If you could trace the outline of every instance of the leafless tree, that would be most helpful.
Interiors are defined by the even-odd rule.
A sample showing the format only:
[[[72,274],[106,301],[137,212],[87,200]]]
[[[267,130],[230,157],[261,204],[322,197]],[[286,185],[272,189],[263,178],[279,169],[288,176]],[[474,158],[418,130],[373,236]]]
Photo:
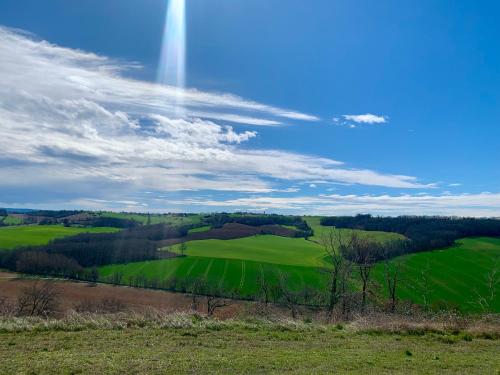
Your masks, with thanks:
[[[15,310],[15,305],[9,298],[2,296],[0,298],[0,316],[10,316],[14,314],[16,309]]]
[[[260,266],[260,271],[257,277],[258,293],[259,293],[258,298],[263,304],[267,307],[272,298],[273,286],[266,277],[262,266]]]
[[[192,280],[191,284],[188,288],[191,294],[192,301],[191,306],[192,310],[196,311],[197,309],[198,311],[199,303],[199,299],[201,295],[205,293],[206,289],[206,282],[201,279],[197,278]]]
[[[280,271],[279,274],[279,284],[280,300],[281,304],[290,310],[292,318],[296,318],[299,312],[298,308],[300,304],[301,300],[301,293],[294,290],[290,287],[290,281],[288,275]]]
[[[320,242],[331,266],[327,268],[323,268],[322,271],[328,273],[329,279],[329,283],[327,299],[327,310],[331,318],[336,305],[342,297],[342,291],[346,291],[348,280],[346,276],[348,276],[347,268],[349,268],[348,261],[344,258],[343,253],[350,247],[353,240],[353,237],[346,234],[347,233],[334,227],[322,234]]]
[[[231,299],[218,296],[219,295],[208,295],[204,298],[206,298],[207,314],[208,316],[212,316],[215,312],[218,309],[224,307],[230,306],[233,302]]]
[[[377,258],[381,250],[381,245],[375,242],[370,241],[365,238],[361,237],[355,233],[352,233],[349,245],[344,252],[344,256],[355,263],[356,265],[361,283],[361,312],[365,312],[367,303],[367,298],[370,291],[371,281],[371,275]]]
[[[484,311],[491,311],[494,303],[497,298],[497,294],[500,284],[500,271],[498,261],[491,270],[486,274],[485,279],[485,284],[486,288],[485,292],[481,293],[476,288],[474,291],[476,298],[473,303],[478,306]]]
[[[58,311],[60,292],[53,281],[42,281],[38,280],[22,289],[17,301],[17,315],[26,316],[43,316],[45,317],[53,315]]]
[[[188,246],[186,242],[182,242],[180,245],[180,251],[182,256],[184,256],[188,248]]]
[[[427,262],[425,268],[421,269],[419,277],[419,282],[414,287],[421,293],[424,310],[429,310],[431,301],[432,300],[433,290],[429,274],[431,268],[429,262]]]
[[[388,292],[390,305],[389,309],[393,314],[396,310],[398,300],[397,299],[397,292],[401,278],[403,263],[400,259],[395,259],[391,261],[386,257],[384,261],[384,273],[386,285]]]

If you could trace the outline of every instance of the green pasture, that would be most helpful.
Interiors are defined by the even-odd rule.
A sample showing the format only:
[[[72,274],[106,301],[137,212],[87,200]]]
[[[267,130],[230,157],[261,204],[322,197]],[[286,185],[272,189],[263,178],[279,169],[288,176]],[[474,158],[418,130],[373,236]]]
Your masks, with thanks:
[[[246,260],[267,263],[309,267],[325,265],[323,259],[325,254],[321,246],[313,242],[300,238],[292,238],[269,235],[258,235],[234,240],[219,240],[213,239],[187,242],[187,250],[184,255],[193,256],[214,258],[235,259]],[[180,253],[180,244],[170,248],[174,251]]]
[[[486,276],[496,267],[497,271],[496,280],[496,297],[493,302],[492,310],[500,313],[500,251],[500,239],[486,238],[469,238],[457,241],[457,246],[446,249],[409,255],[397,258],[393,262],[402,262],[402,278],[398,295],[400,299],[412,301],[423,305],[426,294],[431,304],[443,304],[458,308],[463,311],[482,311],[476,303],[480,296],[487,296],[490,292]],[[374,272],[375,278],[385,289],[384,278],[384,264],[378,264]],[[425,287],[427,282],[430,288]]]
[[[20,226],[0,227],[0,249],[12,249],[19,246],[29,246],[44,245],[55,239],[75,235],[81,233],[102,233],[119,231],[115,228],[101,227],[92,228],[78,227],[65,227],[61,225],[28,225],[24,226]]]
[[[0,217],[0,222],[1,222],[5,225],[10,226],[15,225],[19,225],[23,224],[23,220],[17,217],[10,215],[9,215],[5,217]]]
[[[277,282],[281,274],[286,275],[289,286],[294,289],[300,290],[307,286],[317,289],[323,285],[323,276],[315,268],[273,264],[237,259],[227,259],[190,256],[181,258],[116,265],[105,266],[99,269],[101,278],[106,278],[118,272],[124,275],[123,282],[128,282],[138,276],[144,276],[149,280],[165,281],[173,279],[189,284],[190,281],[197,279],[205,279],[210,286],[219,287],[228,292],[235,291],[243,297],[255,296],[258,291],[258,277],[263,273],[265,278],[271,282]]]
[[[347,235],[354,231],[360,236],[368,238],[373,241],[382,242],[398,240],[404,239],[405,237],[401,235],[396,233],[375,231],[351,230],[352,229],[339,229]],[[318,243],[322,241],[321,240],[323,233],[326,233],[331,230],[332,227],[326,226],[322,226],[320,223],[321,217],[313,216],[307,216],[303,218],[314,231],[314,235],[309,239]]]
[[[204,232],[208,231],[213,227],[209,226],[201,226],[203,227],[199,227],[191,229],[188,232],[188,234]]]
[[[197,224],[201,223],[201,216],[197,215],[181,216],[165,214],[150,214],[151,224],[158,224],[185,225],[190,225]],[[122,213],[108,212],[104,212],[99,214],[104,217],[116,218],[123,219],[134,220],[144,225],[148,223],[148,214]]]

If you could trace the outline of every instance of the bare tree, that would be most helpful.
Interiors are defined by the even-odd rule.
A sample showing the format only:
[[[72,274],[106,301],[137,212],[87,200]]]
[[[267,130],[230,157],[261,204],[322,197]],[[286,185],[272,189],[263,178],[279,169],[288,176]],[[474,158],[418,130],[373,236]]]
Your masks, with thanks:
[[[280,300],[281,304],[289,309],[294,320],[297,316],[299,311],[298,308],[300,304],[301,293],[293,290],[290,286],[290,281],[288,276],[280,271],[279,274],[279,282]]]
[[[331,266],[328,268],[323,268],[322,271],[328,273],[329,277],[329,281],[327,309],[330,317],[332,316],[335,306],[339,301],[342,296],[342,291],[345,291],[347,287],[346,285],[348,281],[347,277],[346,267],[349,267],[348,262],[344,257],[343,254],[351,245],[353,238],[342,231],[334,227],[322,234],[320,242],[323,247],[324,251]]]
[[[430,264],[431,263],[427,262],[425,268],[421,269],[418,280],[418,283],[415,284],[413,288],[421,294],[424,310],[429,310],[431,301],[432,300],[433,290],[429,275],[430,269]]]
[[[262,266],[260,266],[260,271],[257,276],[258,294],[259,292],[258,299],[264,304],[267,308],[267,306],[271,300],[272,297],[273,287],[266,277]]]
[[[226,307],[231,305],[233,301],[231,299],[218,296],[219,295],[207,295],[206,298],[207,314],[208,316],[212,316],[218,308]]]
[[[352,232],[350,244],[346,249],[345,247],[344,255],[355,263],[357,268],[361,283],[361,312],[365,312],[369,290],[371,283],[371,275],[377,258],[381,248],[379,244],[375,242],[369,241],[365,238],[363,238]]]
[[[60,293],[58,289],[53,281],[41,281],[37,280],[22,289],[17,302],[17,315],[26,316],[42,316],[46,317],[55,314],[58,309]]]
[[[396,259],[391,261],[386,257],[384,264],[384,273],[386,285],[388,291],[390,306],[390,310],[393,314],[396,310],[397,304],[397,292],[401,278],[403,263],[400,259]]]
[[[14,314],[16,309],[14,304],[9,298],[5,297],[1,296],[3,297],[0,297],[0,316],[10,316]]]
[[[497,292],[499,288],[500,284],[500,273],[498,261],[491,270],[487,273],[485,277],[485,281],[486,291],[481,294],[476,288],[474,291],[476,299],[473,303],[480,307],[484,311],[491,311],[496,300],[497,296]]]
[[[188,244],[187,246],[186,242],[182,242],[180,245],[180,251],[182,256],[185,256],[185,254],[188,248]]]
[[[194,311],[198,310],[199,304],[199,299],[200,295],[204,294],[206,290],[206,282],[201,279],[197,278],[192,280],[191,284],[188,288],[191,294],[192,302],[191,307]]]

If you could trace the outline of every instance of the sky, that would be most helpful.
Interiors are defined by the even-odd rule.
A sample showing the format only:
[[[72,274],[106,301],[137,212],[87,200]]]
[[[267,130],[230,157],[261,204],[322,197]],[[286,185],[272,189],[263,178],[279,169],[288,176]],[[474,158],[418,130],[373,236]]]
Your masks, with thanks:
[[[390,216],[408,214],[500,217],[500,60],[498,15],[500,3],[492,1],[324,0],[186,0],[185,88],[173,87],[158,79],[167,50],[164,35],[168,4],[167,0],[1,0],[0,13],[0,207],[165,212],[241,211],[331,215],[367,213]]]

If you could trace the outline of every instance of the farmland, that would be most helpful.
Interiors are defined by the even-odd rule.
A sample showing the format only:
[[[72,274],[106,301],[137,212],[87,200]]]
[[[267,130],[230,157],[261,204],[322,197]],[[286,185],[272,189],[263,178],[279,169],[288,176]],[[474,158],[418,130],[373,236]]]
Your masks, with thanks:
[[[99,216],[112,218],[133,220],[145,225],[148,224],[148,219],[150,220],[149,224],[160,224],[183,225],[189,225],[196,224],[200,223],[201,219],[201,215],[183,215],[161,214],[150,214],[124,213],[106,212],[102,212]]]
[[[257,294],[257,279],[262,272],[270,282],[276,282],[280,273],[288,276],[291,288],[298,290],[308,287],[324,289],[326,278],[317,268],[325,265],[322,247],[312,242],[301,239],[272,236],[253,236],[241,239],[224,241],[215,240],[192,241],[187,243],[186,257],[172,259],[106,266],[100,269],[102,278],[106,278],[118,272],[124,275],[124,282],[140,275],[161,281],[172,279],[183,282],[199,278],[204,279],[211,285],[220,287],[227,291],[236,290],[245,298]],[[480,312],[482,308],[472,303],[478,296],[487,293],[486,276],[500,258],[500,240],[485,238],[460,240],[457,247],[404,256],[397,259],[403,263],[402,278],[397,298],[421,304],[425,292],[422,271],[426,271],[431,291],[428,296],[428,303],[434,305],[444,302],[447,306],[470,312]],[[378,264],[374,271],[374,276],[383,291],[384,285],[384,264]],[[494,311],[500,311],[499,299],[497,298],[492,307]],[[179,246],[175,245],[172,249],[179,253]]]
[[[439,303],[453,307],[457,307],[464,311],[482,311],[476,303],[479,296],[486,296],[491,291],[488,285],[487,276],[494,268],[500,266],[500,239],[486,238],[471,238],[459,240],[456,246],[446,249],[409,255],[393,260],[393,262],[402,261],[402,279],[399,294],[399,298],[412,301],[420,304],[424,303],[423,296],[426,281],[430,286],[428,292],[430,303]],[[497,281],[496,287],[496,297],[493,301],[493,311],[500,311],[500,285]],[[379,282],[383,284],[384,265],[379,264],[375,270],[375,276]]]
[[[94,228],[72,227],[66,227],[58,225],[29,225],[25,226],[18,226],[4,227],[0,228],[0,249],[12,249],[18,246],[30,246],[43,245],[48,243],[53,239],[71,236],[81,233],[101,233],[118,231],[116,228],[110,228],[102,227]]]

